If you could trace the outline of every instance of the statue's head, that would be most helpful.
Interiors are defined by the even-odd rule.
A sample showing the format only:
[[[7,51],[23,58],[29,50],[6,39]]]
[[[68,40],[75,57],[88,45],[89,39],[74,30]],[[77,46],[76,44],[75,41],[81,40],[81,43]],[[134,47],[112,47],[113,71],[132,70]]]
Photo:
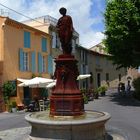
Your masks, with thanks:
[[[60,14],[64,16],[65,14],[66,16],[67,9],[63,7],[59,9]]]

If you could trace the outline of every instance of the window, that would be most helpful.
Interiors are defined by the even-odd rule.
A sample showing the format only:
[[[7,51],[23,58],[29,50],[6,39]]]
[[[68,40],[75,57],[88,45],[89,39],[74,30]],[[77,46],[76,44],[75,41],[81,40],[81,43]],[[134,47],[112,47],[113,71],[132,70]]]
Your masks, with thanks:
[[[109,81],[109,73],[106,73],[106,81]]]
[[[80,58],[83,63],[87,64],[88,60],[87,62],[87,55],[86,51],[82,50],[81,50],[80,54]]]
[[[92,85],[93,81],[93,74],[94,73],[90,72],[90,76],[91,74],[90,78],[90,82]]]
[[[106,57],[105,60],[106,58],[106,65],[108,66],[109,65],[109,61]]]
[[[97,55],[96,58],[96,65],[100,65],[100,59]]]
[[[42,72],[46,72],[46,57],[44,56],[42,56]]]
[[[121,74],[119,74],[119,81],[121,81]]]
[[[24,47],[26,48],[30,48],[30,43],[31,45],[30,40],[30,32],[26,31],[24,31]]]
[[[23,52],[23,69],[24,71],[28,71],[29,69],[29,62],[28,53],[27,52]]]
[[[43,37],[42,38],[42,51],[45,52],[47,51],[47,39]]]
[[[101,74],[99,73],[97,73],[97,86],[100,87],[101,85]]]
[[[56,35],[56,48],[59,48],[60,44],[59,38],[57,34]]]
[[[81,65],[81,74],[86,74],[86,65],[82,64]]]
[[[56,33],[54,32],[52,32],[52,48],[56,48]]]

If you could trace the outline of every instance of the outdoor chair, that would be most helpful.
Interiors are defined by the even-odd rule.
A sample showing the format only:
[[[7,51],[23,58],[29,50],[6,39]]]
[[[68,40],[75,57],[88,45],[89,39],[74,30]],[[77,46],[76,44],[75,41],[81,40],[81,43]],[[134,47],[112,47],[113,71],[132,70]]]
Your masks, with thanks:
[[[40,111],[44,111],[46,108],[46,104],[45,106],[44,100],[39,100],[39,109]]]

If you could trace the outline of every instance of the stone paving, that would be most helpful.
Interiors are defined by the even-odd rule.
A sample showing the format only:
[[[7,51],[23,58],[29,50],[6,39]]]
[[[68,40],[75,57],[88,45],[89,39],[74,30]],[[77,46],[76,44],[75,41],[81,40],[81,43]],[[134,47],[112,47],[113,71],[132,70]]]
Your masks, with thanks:
[[[31,129],[31,127],[26,127],[22,128],[18,128],[12,129],[1,131],[0,132],[0,140],[29,140],[29,136]],[[121,135],[110,132],[108,133],[111,134],[107,136],[107,140],[125,140]]]
[[[120,98],[118,95],[114,94],[108,94],[108,95],[104,97],[100,97],[100,99],[96,100],[93,101],[86,105],[85,109],[96,110],[100,111],[104,111],[109,112],[112,116],[111,120],[107,123],[107,131],[109,135],[107,136],[107,140],[140,140],[140,133],[139,129],[140,123],[139,119],[140,111],[140,102],[130,98],[126,99],[127,98]],[[31,129],[31,127],[26,127],[20,126],[20,128],[9,129],[0,131],[0,140],[29,140],[29,136]],[[18,114],[13,114],[9,115],[6,113],[2,113],[0,116],[0,121],[3,121],[6,116],[9,121],[10,117],[11,116],[17,116],[17,118],[19,118]],[[24,113],[22,116],[23,117]],[[11,120],[13,119],[12,117]],[[28,126],[30,125],[25,125]]]
[[[28,135],[30,134],[31,127],[25,127],[21,128],[17,128],[1,131],[0,132],[0,140],[27,140],[28,139]]]

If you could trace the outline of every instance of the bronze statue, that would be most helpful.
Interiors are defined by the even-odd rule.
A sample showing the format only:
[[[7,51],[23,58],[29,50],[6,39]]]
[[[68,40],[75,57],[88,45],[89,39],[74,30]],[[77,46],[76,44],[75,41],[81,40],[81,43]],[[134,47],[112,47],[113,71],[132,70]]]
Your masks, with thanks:
[[[73,25],[72,18],[68,15],[66,15],[67,10],[65,10],[67,9],[62,7],[59,11],[62,16],[58,21],[57,26],[56,26],[58,30],[58,34],[60,39],[61,45],[63,52],[63,54],[71,54],[72,48],[72,41],[73,29]]]

